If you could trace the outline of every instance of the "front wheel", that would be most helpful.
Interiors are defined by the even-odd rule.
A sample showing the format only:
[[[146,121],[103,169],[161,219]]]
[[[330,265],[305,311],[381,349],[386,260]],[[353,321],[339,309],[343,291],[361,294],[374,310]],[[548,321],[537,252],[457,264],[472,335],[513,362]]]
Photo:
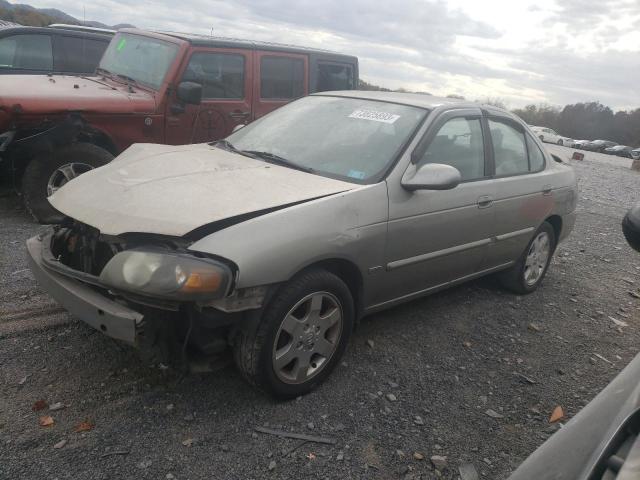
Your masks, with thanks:
[[[508,289],[520,294],[527,294],[536,290],[541,283],[546,273],[556,246],[557,241],[553,227],[545,220],[536,232],[518,261],[515,265],[501,274],[499,278],[504,286]]]
[[[250,325],[238,335],[234,347],[234,354],[237,366],[249,383],[281,399],[293,398],[311,391],[327,378],[344,353],[353,327],[355,316],[354,302],[349,288],[339,277],[325,270],[312,270],[301,274],[280,288],[255,325]]]
[[[106,164],[113,160],[113,155],[104,149],[90,143],[76,143],[55,151],[49,155],[42,155],[31,160],[25,170],[22,181],[22,189],[25,205],[36,220],[41,223],[54,223],[61,220],[62,214],[53,208],[47,198],[64,185],[78,176],[88,171]]]

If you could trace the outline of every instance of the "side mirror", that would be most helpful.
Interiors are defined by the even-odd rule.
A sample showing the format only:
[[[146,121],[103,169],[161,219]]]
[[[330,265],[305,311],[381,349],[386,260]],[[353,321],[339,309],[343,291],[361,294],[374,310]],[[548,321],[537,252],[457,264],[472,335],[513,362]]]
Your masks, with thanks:
[[[409,191],[424,190],[447,190],[455,188],[462,180],[460,171],[453,166],[442,164],[431,163],[425,164],[411,172],[410,169],[406,172],[401,182],[402,187]]]
[[[202,98],[202,85],[198,83],[186,81],[180,83],[177,88],[177,98],[185,104],[200,105]]]

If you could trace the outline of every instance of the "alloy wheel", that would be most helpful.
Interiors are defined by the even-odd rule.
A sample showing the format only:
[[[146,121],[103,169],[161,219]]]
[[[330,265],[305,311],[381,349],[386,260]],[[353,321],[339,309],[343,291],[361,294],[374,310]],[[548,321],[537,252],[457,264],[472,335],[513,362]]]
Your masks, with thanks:
[[[343,327],[343,309],[337,297],[328,292],[315,292],[304,297],[291,308],[283,320],[275,337],[272,352],[272,363],[275,374],[281,381],[291,384],[301,384],[315,376],[326,367],[339,345]]]
[[[47,196],[50,196],[60,188],[74,178],[93,169],[94,167],[85,163],[73,162],[75,163],[69,163],[61,166],[54,171],[49,178],[47,185]]]
[[[540,232],[534,239],[530,247],[525,261],[524,276],[525,283],[530,287],[536,284],[543,275],[548,263],[551,252],[551,245],[550,238],[547,232]]]

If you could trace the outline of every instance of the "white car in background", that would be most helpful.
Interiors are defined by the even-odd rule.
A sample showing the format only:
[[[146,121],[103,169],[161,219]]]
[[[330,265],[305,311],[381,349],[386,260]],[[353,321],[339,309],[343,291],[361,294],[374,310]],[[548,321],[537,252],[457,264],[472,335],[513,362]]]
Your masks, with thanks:
[[[560,135],[552,129],[546,127],[536,126],[530,126],[531,130],[539,137],[541,141],[548,143],[553,143],[558,145],[572,147],[574,143],[573,139],[566,137]]]

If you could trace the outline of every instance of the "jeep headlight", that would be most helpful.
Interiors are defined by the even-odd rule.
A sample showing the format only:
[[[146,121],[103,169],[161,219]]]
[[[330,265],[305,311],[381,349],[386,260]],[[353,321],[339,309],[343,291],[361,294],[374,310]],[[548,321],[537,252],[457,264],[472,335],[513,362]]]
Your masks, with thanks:
[[[100,278],[101,283],[112,288],[139,294],[167,299],[180,300],[211,300],[223,297],[228,292],[232,277],[231,269],[224,264],[208,258],[200,258],[187,254],[167,252],[159,252],[134,249],[121,252],[112,257],[102,271]]]

